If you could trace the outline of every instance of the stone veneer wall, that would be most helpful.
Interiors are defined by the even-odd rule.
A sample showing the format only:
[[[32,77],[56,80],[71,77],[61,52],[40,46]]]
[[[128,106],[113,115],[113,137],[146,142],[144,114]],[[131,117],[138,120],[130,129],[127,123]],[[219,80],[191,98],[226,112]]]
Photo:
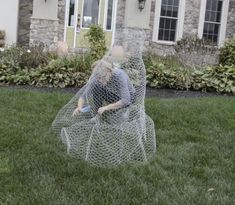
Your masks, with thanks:
[[[117,8],[116,21],[116,26],[115,24],[116,28],[115,35],[114,44],[118,44],[118,46],[121,42],[123,37],[122,34],[122,30],[124,27],[125,10],[125,5],[126,1],[124,0],[118,0]]]
[[[33,0],[20,0],[19,3],[19,14],[18,31],[18,43],[21,45],[27,46],[29,44],[30,32],[30,20],[32,15],[33,7]]]
[[[64,32],[65,10],[66,4],[65,0],[58,0],[58,19],[56,20],[41,19],[35,18],[31,18],[30,35],[30,43],[42,43],[47,47],[50,49],[54,49],[55,44],[59,41],[63,41],[64,39]]]
[[[227,29],[226,38],[235,37],[235,0],[230,0],[229,11],[228,16]]]
[[[186,0],[185,3],[185,11],[184,24],[183,37],[190,36],[194,35],[195,37],[198,33],[198,28],[199,24],[200,12],[201,0]]]
[[[35,44],[42,43],[47,47],[49,48],[55,44],[58,40],[58,36],[59,20],[51,20],[43,19],[31,18],[31,24],[30,39],[30,43]]]
[[[59,41],[63,41],[64,39],[64,32],[65,18],[66,2],[65,0],[58,0],[58,17],[59,21],[58,30],[58,39]]]
[[[0,48],[3,48],[5,45],[5,31],[1,30],[0,31]]]
[[[198,31],[200,12],[201,0],[186,0],[185,11],[184,24],[183,37],[192,36],[197,35]],[[155,0],[151,0],[151,5],[150,18],[149,29],[145,29],[146,36],[147,36],[145,44],[146,48],[155,53],[159,55],[174,55],[175,53],[174,46],[161,44],[152,41],[153,28],[154,24],[155,8]],[[235,0],[230,0],[227,27],[226,38],[235,36]],[[124,23],[125,7],[125,0],[119,0],[116,27],[118,28],[115,39],[118,41],[121,39],[122,35],[121,28],[125,27]],[[217,63],[217,57],[216,53],[211,53],[199,55],[201,54],[197,53],[189,58],[195,63],[202,61],[198,64],[204,65],[208,63],[208,64],[212,64]]]

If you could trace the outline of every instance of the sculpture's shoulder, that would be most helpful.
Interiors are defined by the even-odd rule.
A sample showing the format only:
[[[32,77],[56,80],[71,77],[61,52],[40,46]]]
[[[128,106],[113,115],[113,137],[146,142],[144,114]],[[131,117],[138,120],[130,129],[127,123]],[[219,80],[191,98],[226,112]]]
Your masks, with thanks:
[[[118,77],[123,77],[121,78],[125,77],[123,78],[128,78],[128,76],[124,70],[120,68],[117,68],[115,69],[113,74]]]

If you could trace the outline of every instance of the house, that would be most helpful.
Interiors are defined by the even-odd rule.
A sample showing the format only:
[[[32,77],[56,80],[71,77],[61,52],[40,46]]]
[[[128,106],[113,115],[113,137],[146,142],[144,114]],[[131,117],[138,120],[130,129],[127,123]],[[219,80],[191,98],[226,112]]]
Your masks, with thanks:
[[[84,36],[88,30],[91,24],[98,24],[102,26],[105,32],[107,46],[111,46],[114,42],[122,34],[118,33],[124,28],[143,29],[147,37],[145,44],[146,47],[158,54],[170,54],[174,52],[173,45],[183,37],[196,35],[200,38],[209,39],[217,45],[222,46],[226,38],[235,36],[235,0],[11,0],[11,2],[0,0],[0,30],[6,30],[6,44],[18,42],[22,44],[41,42],[48,46],[55,44],[59,41],[65,41],[72,50],[88,46]]]
[[[7,45],[11,45],[15,43],[20,43],[18,44],[26,45],[29,43],[30,25],[30,19],[32,15],[33,5],[33,0],[12,0],[10,1],[0,0],[0,31],[4,31],[5,35],[5,44]]]

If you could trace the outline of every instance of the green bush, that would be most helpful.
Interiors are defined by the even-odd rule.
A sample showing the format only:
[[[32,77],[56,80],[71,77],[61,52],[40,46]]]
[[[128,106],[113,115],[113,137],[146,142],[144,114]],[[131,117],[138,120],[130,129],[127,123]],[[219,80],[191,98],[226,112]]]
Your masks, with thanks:
[[[152,65],[151,66],[146,68],[147,78],[147,85],[151,87],[162,88],[162,87],[166,88],[170,88],[181,89],[181,90],[190,88],[191,80],[190,76],[191,78],[192,69],[189,69],[182,66],[174,66],[169,64],[165,64],[164,62],[157,62]]]
[[[231,39],[230,39],[226,42],[225,43],[224,48],[223,46],[220,50],[219,59],[219,63],[223,65],[227,65],[232,66],[230,65],[235,65],[235,38]]]
[[[16,69],[3,64],[0,64],[0,83],[3,84],[15,84],[19,85],[28,84],[30,83],[30,75],[29,77],[30,72],[29,69],[25,68],[26,69]]]
[[[191,88],[196,90],[200,90],[213,91],[231,93],[235,93],[235,66],[230,66],[224,65],[226,66],[219,65],[221,66],[213,67],[208,67],[201,71],[195,70],[192,75],[193,76]]]
[[[78,71],[75,67],[70,67],[68,61],[69,60],[59,59],[56,60],[52,60],[47,67],[40,67],[30,73],[31,84],[34,85],[38,86],[55,87],[61,87],[61,88],[69,86],[77,86],[79,87],[85,84],[89,76],[89,72],[82,72]]]
[[[2,52],[0,52],[0,65],[3,65],[3,67],[7,67],[11,68],[14,72],[20,68],[22,61],[22,56],[24,53],[25,52],[22,47],[20,47],[13,45],[15,46],[13,46],[9,48],[4,48],[6,49]]]
[[[26,48],[24,48],[24,51],[22,56],[21,67],[34,68],[34,69],[40,66],[46,66],[52,59],[56,59],[59,57],[54,53],[46,51],[45,50],[44,46],[39,44],[40,45],[31,45],[26,51]]]
[[[68,68],[69,67],[74,68],[75,71],[80,72],[90,72],[91,66],[93,64],[94,60],[92,57],[93,56],[89,53],[83,53],[85,54],[70,56],[69,58],[65,58],[64,61],[64,62]]]
[[[74,56],[62,59],[50,57],[52,60],[45,64],[40,61],[38,68],[29,68],[26,66],[21,67],[21,58],[24,53],[19,47],[14,47],[12,48],[0,53],[3,58],[0,58],[0,83],[7,84],[15,84],[19,85],[26,84],[30,85],[52,87],[83,86],[87,81],[91,73],[91,65],[95,60],[90,52],[79,56]],[[222,65],[214,67],[208,67],[199,70],[184,66],[173,56],[161,57],[149,54],[144,56],[144,61],[146,66],[147,82],[147,86],[158,88],[171,88],[183,90],[186,89],[210,91],[215,91],[225,93],[235,93],[235,65]],[[132,71],[126,70],[134,84],[137,85],[140,83],[138,77],[140,73]],[[129,61],[134,60],[135,62],[135,59],[129,59]]]
[[[215,91],[223,93],[235,93],[235,66],[222,66],[222,65],[214,67],[207,67],[201,70],[194,69],[182,66],[176,62],[178,61],[172,61],[171,56],[169,60],[159,57],[155,58],[151,58],[155,60],[150,60],[149,56],[148,58],[146,69],[147,75],[147,85],[151,87],[162,88],[171,88],[183,90],[187,89],[196,90],[211,91]]]
[[[91,25],[86,35],[86,36],[88,39],[90,50],[92,57],[95,60],[101,59],[104,55],[107,49],[106,47],[105,38],[105,34],[102,28],[98,25]]]
[[[39,66],[44,66],[48,64],[51,59],[54,59],[59,58],[54,54],[49,52],[45,52],[44,50],[44,46],[43,45],[39,45],[31,46],[28,48],[14,45],[8,48],[7,48],[2,52],[0,52],[0,64],[3,64],[13,68],[16,70],[20,69],[29,68],[36,68]]]

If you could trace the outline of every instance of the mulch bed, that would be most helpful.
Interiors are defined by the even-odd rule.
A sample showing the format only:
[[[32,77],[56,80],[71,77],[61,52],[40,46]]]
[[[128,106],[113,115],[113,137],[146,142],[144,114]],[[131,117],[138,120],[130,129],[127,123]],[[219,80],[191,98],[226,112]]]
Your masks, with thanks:
[[[158,89],[146,87],[146,97],[169,98],[188,97],[213,97],[218,96],[235,97],[235,95],[229,94],[224,94],[213,92],[208,92],[180,90],[168,89],[169,88],[163,89]],[[18,90],[27,90],[41,92],[55,92],[68,93],[72,93],[74,94],[78,92],[79,88],[77,87],[56,88],[40,87],[30,86],[28,85],[0,85],[0,88],[6,88]]]

